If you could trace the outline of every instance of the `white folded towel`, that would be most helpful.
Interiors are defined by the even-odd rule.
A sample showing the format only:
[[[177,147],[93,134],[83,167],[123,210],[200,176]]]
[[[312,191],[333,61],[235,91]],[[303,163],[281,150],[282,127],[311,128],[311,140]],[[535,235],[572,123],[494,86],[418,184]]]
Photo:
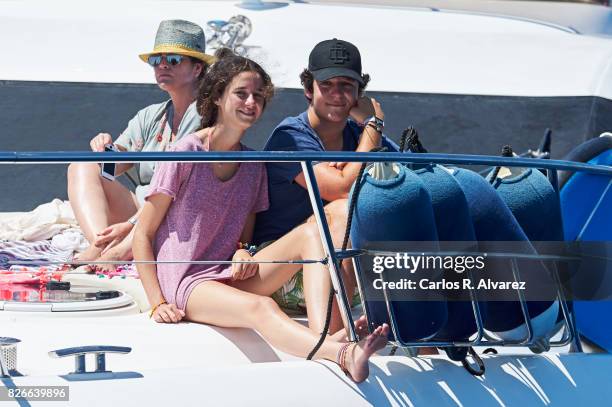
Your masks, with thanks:
[[[29,212],[0,213],[0,239],[5,240],[13,240],[36,241],[49,239],[66,229],[78,227],[76,220],[69,202],[58,199],[52,201],[41,205]]]

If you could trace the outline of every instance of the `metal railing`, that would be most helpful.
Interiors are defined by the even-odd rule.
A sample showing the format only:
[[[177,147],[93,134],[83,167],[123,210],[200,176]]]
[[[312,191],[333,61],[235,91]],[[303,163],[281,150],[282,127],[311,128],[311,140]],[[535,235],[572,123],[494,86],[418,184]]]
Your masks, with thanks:
[[[356,250],[338,251],[334,249],[330,231],[324,212],[323,203],[314,174],[313,163],[318,162],[398,162],[420,164],[478,165],[540,168],[549,170],[549,178],[557,191],[556,170],[575,171],[612,177],[612,167],[557,160],[541,160],[529,158],[470,155],[458,154],[435,154],[427,153],[415,154],[392,152],[362,153],[354,152],[294,152],[242,151],[236,152],[111,152],[104,153],[88,152],[0,152],[0,164],[65,164],[75,162],[109,162],[122,163],[179,161],[188,162],[300,162],[304,174],[311,203],[321,237],[326,258],[317,262],[328,264],[332,282],[340,310],[348,324],[348,335],[351,340],[357,340],[355,328],[351,315],[351,308],[340,270],[339,259],[354,258],[365,252]],[[520,305],[526,328],[526,337],[519,340],[509,341],[497,340],[486,333],[479,305],[473,291],[470,290],[471,301],[477,328],[477,336],[471,341],[421,341],[396,343],[405,347],[436,346],[518,345],[523,346],[536,346],[533,329],[525,298],[518,292]],[[573,341],[579,347],[575,323],[559,286],[558,296],[564,318],[565,332],[560,341],[550,343],[554,346],[565,345]],[[521,281],[516,261],[514,257],[511,261],[513,275],[516,281]],[[385,296],[392,323],[395,319],[385,291]],[[359,262],[355,262],[355,273],[361,273]],[[358,287],[364,301],[364,292],[357,277]],[[554,269],[555,283],[559,285],[559,277]],[[536,256],[545,261],[547,256]]]

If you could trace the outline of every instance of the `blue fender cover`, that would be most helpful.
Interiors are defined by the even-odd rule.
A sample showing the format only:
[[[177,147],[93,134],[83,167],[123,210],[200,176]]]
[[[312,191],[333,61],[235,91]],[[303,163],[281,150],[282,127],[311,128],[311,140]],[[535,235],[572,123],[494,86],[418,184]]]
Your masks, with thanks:
[[[412,246],[418,242],[434,242],[428,245],[436,250],[438,238],[430,194],[418,176],[404,166],[400,166],[398,177],[387,180],[375,180],[366,171],[360,181],[361,189],[355,206],[351,228],[351,240],[353,248],[364,248],[378,250],[389,250],[389,242],[397,242],[396,247],[408,251],[415,247],[406,247],[412,242]],[[432,293],[432,297],[425,301],[418,301],[411,298],[411,292],[407,290],[388,290],[389,311],[380,292],[373,288],[374,281],[382,276],[385,281],[398,281],[405,276],[405,270],[386,270],[379,274],[374,272],[363,257],[358,260],[361,265],[358,276],[365,295],[364,301],[366,314],[371,328],[390,321],[388,311],[396,316],[392,326],[395,339],[401,342],[409,342],[428,339],[434,336],[447,320],[447,311],[445,302],[440,294]],[[440,271],[428,271],[432,280],[441,279]],[[352,198],[353,191],[350,192],[349,203]]]
[[[511,211],[491,184],[477,173],[464,169],[457,169],[455,177],[465,194],[479,247],[482,252],[505,252],[503,242],[513,242],[508,254],[516,250],[524,254],[537,254],[525,233]],[[540,262],[525,260],[517,260],[521,280],[525,282],[525,297],[530,298],[538,297],[547,300],[527,302],[527,308],[532,324],[536,324],[535,318],[542,316],[534,327],[536,337],[548,336],[553,329],[558,312],[558,302],[553,300],[556,295],[556,286],[548,271]],[[524,319],[517,296],[515,301],[492,301],[488,303],[484,327],[495,333],[514,331],[524,326]],[[513,280],[509,259],[488,259],[483,275],[494,281],[508,281]]]
[[[465,195],[459,184],[452,174],[455,170],[446,168],[436,165],[428,165],[414,171],[423,182],[430,194],[441,251],[474,252],[478,250],[478,245],[467,202]],[[436,336],[435,340],[454,341],[467,341],[469,337],[476,333],[477,329],[472,303],[468,301],[459,301],[469,297],[469,293],[462,289],[457,290],[453,289],[445,292],[447,303],[448,320]],[[445,270],[444,278],[449,281],[461,281],[467,275],[451,270]],[[482,318],[486,317],[486,302],[479,302]]]
[[[492,184],[511,211],[527,236],[539,253],[553,255],[562,253],[560,246],[553,242],[563,242],[564,238],[563,231],[563,224],[559,199],[558,195],[548,179],[541,171],[533,168],[518,169],[519,173],[510,177],[496,179]],[[569,264],[562,263],[544,262],[549,271],[559,273],[561,280],[566,281],[572,278],[572,271]],[[557,320],[558,324],[563,321],[563,313],[560,308]],[[570,300],[567,304],[570,312],[573,308],[573,304]],[[563,324],[559,324],[556,330],[561,328]]]

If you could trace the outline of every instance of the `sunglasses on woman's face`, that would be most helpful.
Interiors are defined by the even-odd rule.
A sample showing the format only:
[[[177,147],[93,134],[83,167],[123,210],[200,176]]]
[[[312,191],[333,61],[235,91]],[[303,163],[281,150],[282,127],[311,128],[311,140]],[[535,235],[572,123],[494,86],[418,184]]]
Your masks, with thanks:
[[[168,54],[164,56],[159,54],[157,55],[152,55],[148,57],[148,64],[153,67],[155,67],[161,64],[163,58],[165,58],[167,63],[172,66],[175,66],[180,64],[184,57],[185,56],[174,54]]]

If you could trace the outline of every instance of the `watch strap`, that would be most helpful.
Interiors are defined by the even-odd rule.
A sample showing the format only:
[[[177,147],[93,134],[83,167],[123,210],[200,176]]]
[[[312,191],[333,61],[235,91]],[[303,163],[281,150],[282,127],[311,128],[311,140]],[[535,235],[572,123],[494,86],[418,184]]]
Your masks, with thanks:
[[[382,133],[384,126],[384,122],[382,119],[375,117],[377,116],[372,116],[365,122],[365,126],[369,126],[371,127],[378,132],[382,134]]]

